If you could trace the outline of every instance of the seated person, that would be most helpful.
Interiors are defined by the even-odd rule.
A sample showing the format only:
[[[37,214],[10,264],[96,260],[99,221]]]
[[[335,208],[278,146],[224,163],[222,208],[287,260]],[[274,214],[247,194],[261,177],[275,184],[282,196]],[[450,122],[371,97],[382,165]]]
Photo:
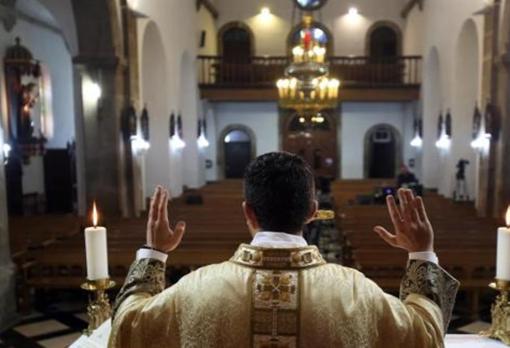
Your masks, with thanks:
[[[393,234],[380,225],[373,230],[391,246],[409,251],[409,262],[401,286],[400,299],[385,293],[372,281],[356,270],[338,265],[326,263],[316,247],[307,245],[302,236],[303,226],[312,220],[317,211],[317,202],[314,198],[314,182],[311,169],[300,157],[286,153],[269,153],[259,157],[248,166],[245,177],[243,208],[247,226],[253,238],[250,244],[241,244],[230,260],[198,269],[181,278],[177,283],[165,290],[165,270],[167,255],[179,246],[185,231],[185,222],[178,222],[174,228],[170,228],[167,206],[169,195],[165,189],[158,187],[152,200],[146,234],[147,244],[139,250],[114,306],[110,347],[319,347],[442,347],[459,283],[440,267],[434,251],[433,232],[422,199],[414,196],[410,190],[399,189],[400,208],[392,195],[386,199],[394,230]]]
[[[397,178],[397,187],[399,188],[404,187],[406,188],[410,186],[410,185],[414,185],[418,184],[418,180],[414,174],[406,165],[402,165],[400,169],[400,173]]]

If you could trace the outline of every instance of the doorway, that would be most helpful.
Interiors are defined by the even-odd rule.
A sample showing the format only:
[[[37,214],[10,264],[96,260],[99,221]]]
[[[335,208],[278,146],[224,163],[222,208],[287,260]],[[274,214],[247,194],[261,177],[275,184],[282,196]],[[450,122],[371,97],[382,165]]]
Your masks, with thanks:
[[[218,82],[233,84],[248,81],[252,77],[251,70],[251,60],[253,55],[254,37],[250,29],[246,24],[239,22],[232,22],[224,25],[220,30],[218,35],[219,41],[219,49],[222,58],[220,64],[216,67]]]
[[[365,178],[395,178],[398,169],[401,163],[401,158],[402,154],[400,136],[397,130],[391,126],[387,125],[377,125],[368,130],[365,137]]]
[[[337,152],[337,140],[336,123],[331,115],[324,111],[312,117],[304,117],[297,114],[293,113],[284,118],[283,127],[283,136],[282,147],[284,151],[296,154],[304,158],[314,171],[314,175],[331,178],[336,178],[338,165]]]
[[[224,162],[225,178],[243,178],[246,169],[252,158],[252,140],[250,134],[246,130],[239,128],[234,128],[225,133],[222,139],[224,155]]]
[[[369,30],[368,39],[368,55],[372,58],[382,60],[396,57],[400,55],[401,49],[401,35],[397,25],[387,22],[378,22]]]

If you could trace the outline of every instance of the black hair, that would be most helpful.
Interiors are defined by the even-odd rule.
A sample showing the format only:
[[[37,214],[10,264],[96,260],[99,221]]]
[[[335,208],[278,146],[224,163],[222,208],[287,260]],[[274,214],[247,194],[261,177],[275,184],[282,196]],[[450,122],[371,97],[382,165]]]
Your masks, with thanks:
[[[244,180],[244,191],[246,203],[251,207],[261,228],[268,231],[295,233],[301,231],[312,209],[315,189],[314,184],[314,177],[309,165],[300,156],[284,152],[272,152],[260,156],[250,163],[246,170]]]

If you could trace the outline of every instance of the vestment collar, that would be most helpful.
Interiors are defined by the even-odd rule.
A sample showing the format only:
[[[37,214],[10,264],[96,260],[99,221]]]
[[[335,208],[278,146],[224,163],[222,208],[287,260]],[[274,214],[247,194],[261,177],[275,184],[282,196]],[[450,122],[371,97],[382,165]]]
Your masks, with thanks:
[[[304,247],[308,245],[305,239],[300,235],[291,234],[287,233],[270,231],[260,231],[255,234],[252,241],[249,245],[268,248],[295,248]]]
[[[294,248],[266,248],[245,244],[241,244],[233,256],[229,261],[239,264],[255,268],[272,269],[294,269],[307,268],[321,265],[326,263],[316,246],[309,246]]]

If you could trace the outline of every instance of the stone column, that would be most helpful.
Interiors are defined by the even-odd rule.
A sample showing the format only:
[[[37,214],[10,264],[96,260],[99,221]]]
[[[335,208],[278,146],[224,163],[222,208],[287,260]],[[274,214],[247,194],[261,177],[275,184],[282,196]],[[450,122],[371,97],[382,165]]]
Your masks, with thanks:
[[[96,201],[101,212],[109,216],[116,215],[129,216],[127,197],[127,186],[125,182],[123,154],[124,149],[121,138],[121,121],[122,107],[124,103],[123,90],[123,82],[118,61],[114,56],[109,59],[87,59],[82,57],[75,60],[77,74],[76,81],[78,98],[82,105],[77,111],[77,147],[81,149],[78,162],[82,167],[83,186],[85,189],[85,203],[87,208],[91,206],[92,202]],[[93,87],[94,83],[101,88],[101,97],[95,101]]]
[[[499,219],[502,219],[507,208],[510,203],[510,112],[510,41],[503,47],[503,51],[499,58],[498,65],[498,72],[499,76],[498,81],[499,85],[497,99],[501,127],[499,137],[496,164],[495,191],[495,199],[493,216]],[[510,33],[507,38],[510,40]]]
[[[3,144],[4,144],[2,128],[0,126],[0,331],[14,321],[16,310],[15,287],[15,268],[11,258],[10,252],[8,223],[6,182],[4,169]]]
[[[485,103],[490,102],[495,106],[498,113],[497,105],[498,71],[496,65],[498,51],[499,5],[500,1],[496,0],[492,8],[485,13],[484,18],[484,40],[483,44],[484,50],[483,58],[482,99],[482,112],[485,112]],[[479,169],[477,211],[480,216],[491,216],[494,214],[495,190],[495,183],[496,161],[498,154],[498,145],[492,140],[487,153],[480,154],[479,165]]]

